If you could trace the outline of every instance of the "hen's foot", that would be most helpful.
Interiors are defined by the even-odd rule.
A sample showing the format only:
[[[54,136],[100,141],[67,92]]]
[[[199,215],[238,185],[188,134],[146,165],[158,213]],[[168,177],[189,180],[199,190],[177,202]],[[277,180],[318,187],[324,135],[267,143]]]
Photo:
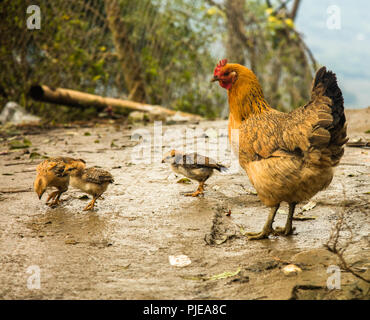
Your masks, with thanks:
[[[265,229],[265,228],[260,232],[250,232],[246,233],[248,240],[259,240],[266,239],[268,238],[270,234],[274,234],[274,231],[271,229]]]
[[[275,236],[275,233],[272,227],[273,221],[279,207],[279,205],[275,205],[277,206],[271,208],[268,218],[262,231],[258,233],[251,232],[245,234],[248,236],[248,240],[256,240],[267,239],[270,234],[274,234]]]
[[[274,233],[276,233],[278,235],[288,236],[293,234],[293,232],[295,229],[296,228],[277,227],[274,229]]]

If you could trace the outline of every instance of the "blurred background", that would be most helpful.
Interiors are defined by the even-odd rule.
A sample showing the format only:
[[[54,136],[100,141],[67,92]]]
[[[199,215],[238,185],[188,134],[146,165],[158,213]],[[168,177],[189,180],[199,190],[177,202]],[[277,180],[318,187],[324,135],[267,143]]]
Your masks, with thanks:
[[[210,119],[227,116],[226,91],[209,83],[215,66],[221,58],[248,66],[256,73],[264,89],[265,96],[272,106],[287,112],[305,103],[309,98],[309,90],[315,70],[324,64],[336,73],[345,97],[346,108],[364,108],[370,106],[370,40],[369,1],[357,0],[356,4],[343,0],[323,0],[319,1],[297,0],[149,0],[75,0],[71,1],[57,0],[50,1],[4,0],[0,4],[0,111],[8,101],[15,101],[32,113],[52,122],[65,122],[96,117],[98,111],[93,108],[79,109],[34,101],[27,95],[32,84],[42,84],[52,87],[62,87],[100,95],[160,105],[176,110],[199,114]],[[39,5],[41,12],[41,29],[28,31],[26,24],[28,5]]]

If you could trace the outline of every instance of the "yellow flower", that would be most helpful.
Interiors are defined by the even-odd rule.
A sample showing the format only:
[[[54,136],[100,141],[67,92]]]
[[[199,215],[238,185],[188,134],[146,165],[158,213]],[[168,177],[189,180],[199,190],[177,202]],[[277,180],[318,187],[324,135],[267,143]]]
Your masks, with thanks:
[[[268,22],[273,23],[277,22],[279,20],[274,16],[269,16],[268,18]]]
[[[266,9],[265,11],[267,15],[271,15],[273,13],[273,9],[271,8]]]
[[[292,19],[288,18],[286,19],[285,20],[285,24],[291,28],[294,28],[294,23]]]
[[[216,7],[212,7],[208,9],[207,14],[211,16],[216,14],[218,13],[218,9]]]
[[[211,16],[216,15],[218,15],[224,18],[225,18],[225,13],[216,7],[212,7],[207,10],[207,15]]]

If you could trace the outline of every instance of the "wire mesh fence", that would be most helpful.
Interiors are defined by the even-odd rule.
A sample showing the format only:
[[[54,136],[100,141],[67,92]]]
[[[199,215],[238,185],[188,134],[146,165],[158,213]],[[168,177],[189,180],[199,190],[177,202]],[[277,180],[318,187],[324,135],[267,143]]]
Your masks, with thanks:
[[[190,1],[185,4],[180,1],[156,1],[142,0],[137,2],[124,0],[119,1],[85,0],[66,1],[56,0],[50,1],[6,0],[1,3],[1,14],[0,29],[1,33],[0,66],[0,104],[2,108],[8,100],[18,101],[34,112],[52,118],[56,117],[55,111],[70,118],[81,113],[66,107],[56,108],[47,104],[33,102],[26,93],[32,84],[37,83],[55,87],[69,88],[86,92],[162,105],[172,108],[213,116],[219,113],[222,100],[206,92],[205,77],[210,75],[214,62],[207,47],[207,35],[212,32],[204,23],[197,26],[197,21],[204,18],[202,11],[194,15],[192,10],[198,6]],[[26,13],[29,5],[36,5],[40,7],[41,23],[40,29],[29,30],[26,21],[31,15]],[[207,31],[200,38],[200,27]],[[88,109],[84,112],[94,114],[95,110]]]
[[[0,5],[0,109],[10,100],[16,101],[33,112],[46,118],[61,121],[96,115],[97,111],[93,108],[87,108],[83,111],[63,106],[57,108],[46,103],[35,102],[26,94],[34,83],[83,91],[89,93],[161,105],[170,108],[198,114],[208,117],[220,116],[226,105],[224,92],[210,88],[209,81],[217,60],[227,55],[231,61],[241,63],[253,68],[263,85],[267,98],[273,106],[288,110],[297,106],[308,97],[308,89],[311,78],[310,62],[298,34],[287,17],[285,8],[280,8],[274,14],[264,1],[232,0],[217,1],[193,0],[142,0],[138,1],[124,0],[81,0],[67,1],[3,0]],[[32,10],[29,14],[26,9],[35,4],[40,10],[40,29],[27,28],[27,20],[32,18]]]

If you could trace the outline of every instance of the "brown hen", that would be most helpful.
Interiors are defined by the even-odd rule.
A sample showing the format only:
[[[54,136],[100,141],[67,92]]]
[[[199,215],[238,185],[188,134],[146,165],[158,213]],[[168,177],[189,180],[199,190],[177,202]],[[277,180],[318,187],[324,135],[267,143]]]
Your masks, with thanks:
[[[252,71],[245,67],[238,64],[228,64],[225,59],[216,66],[213,81],[219,81],[220,85],[227,89],[230,112],[229,117],[229,138],[234,150],[239,154],[239,161],[241,166],[246,172],[260,199],[267,206],[272,208],[262,232],[248,234],[250,239],[262,239],[277,233],[285,235],[293,234],[292,221],[296,204],[309,199],[317,193],[329,186],[333,177],[333,169],[339,162],[344,152],[344,145],[348,140],[346,132],[346,121],[344,110],[342,92],[338,86],[335,74],[323,67],[316,74],[311,91],[311,99],[306,105],[288,113],[283,113],[271,108],[265,99],[260,84]],[[281,202],[287,202],[289,206],[288,218],[284,228],[272,229],[273,221]],[[237,130],[237,134],[232,130]],[[234,139],[230,137],[240,137]]]

